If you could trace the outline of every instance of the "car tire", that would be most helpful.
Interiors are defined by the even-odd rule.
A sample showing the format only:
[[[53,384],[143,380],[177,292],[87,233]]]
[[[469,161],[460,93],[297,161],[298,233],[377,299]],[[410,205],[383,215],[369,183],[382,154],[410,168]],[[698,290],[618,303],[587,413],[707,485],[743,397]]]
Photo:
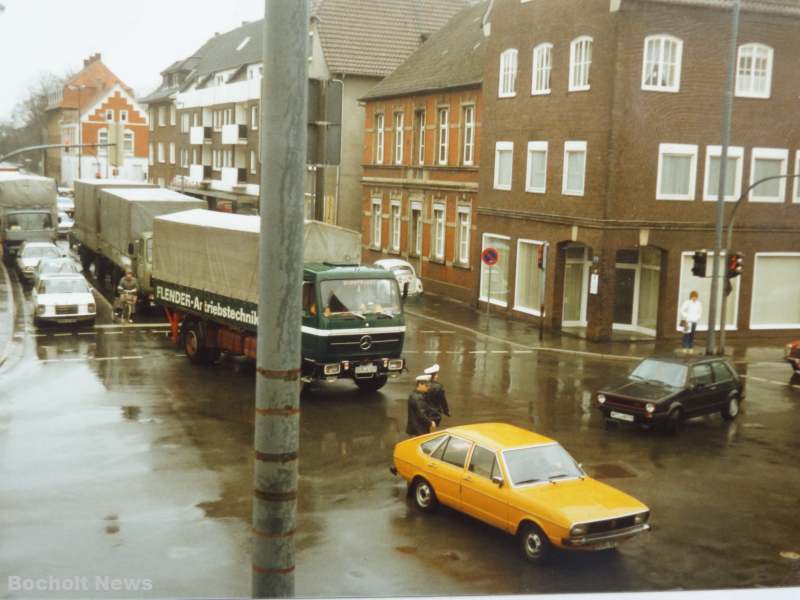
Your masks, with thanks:
[[[521,551],[525,559],[529,562],[537,564],[541,564],[545,562],[549,556],[551,551],[551,546],[549,540],[542,530],[536,524],[528,522],[521,527],[518,536]]]
[[[676,408],[670,411],[665,422],[664,428],[666,432],[671,435],[676,435],[680,430],[683,419],[683,413],[680,408]]]
[[[370,379],[353,379],[361,391],[366,392],[375,392],[381,389],[386,383],[388,379],[388,375],[377,375]]]
[[[418,510],[424,513],[429,513],[434,511],[438,505],[438,501],[434,490],[431,484],[421,476],[414,480],[411,490],[414,503]]]
[[[740,411],[740,401],[738,396],[732,396],[728,401],[726,405],[720,412],[723,419],[728,420],[734,420],[738,415]]]

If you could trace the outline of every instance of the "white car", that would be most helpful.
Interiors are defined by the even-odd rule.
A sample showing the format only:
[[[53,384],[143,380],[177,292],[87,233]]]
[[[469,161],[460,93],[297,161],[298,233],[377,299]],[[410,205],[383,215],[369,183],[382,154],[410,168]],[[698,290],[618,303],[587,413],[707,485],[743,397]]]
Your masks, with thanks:
[[[397,280],[401,293],[402,293],[406,284],[408,284],[408,295],[411,296],[423,294],[423,285],[421,279],[417,277],[414,267],[409,262],[399,259],[382,259],[374,263],[375,267],[391,271]]]
[[[17,255],[16,264],[23,279],[27,281],[32,281],[34,277],[34,273],[40,260],[44,258],[55,258],[64,256],[64,252],[54,244],[49,242],[26,242],[21,247]]]
[[[34,306],[34,325],[38,325],[45,321],[63,323],[94,322],[96,314],[96,305],[94,296],[86,279],[81,274],[49,274],[41,277],[32,294],[32,299]]]
[[[67,236],[71,231],[74,225],[73,219],[69,216],[67,212],[63,211],[59,211],[58,216],[58,220],[57,231],[60,236]]]
[[[33,274],[33,282],[35,286],[41,277],[48,274],[79,274],[84,270],[81,264],[69,256],[62,256],[57,258],[44,258],[40,260]]]
[[[57,198],[57,207],[60,212],[62,211],[68,214],[72,218],[74,215],[75,209],[74,200],[72,197],[59,195]]]

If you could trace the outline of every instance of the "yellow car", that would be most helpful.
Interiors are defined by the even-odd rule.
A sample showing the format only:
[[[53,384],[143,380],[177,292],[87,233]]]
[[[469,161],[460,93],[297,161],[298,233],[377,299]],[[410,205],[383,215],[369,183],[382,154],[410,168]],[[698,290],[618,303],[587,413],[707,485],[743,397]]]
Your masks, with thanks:
[[[531,562],[543,562],[553,547],[581,550],[601,550],[614,548],[621,541],[650,529],[648,507],[629,495],[589,477],[561,445],[553,440],[515,426],[499,423],[484,423],[448,428],[400,442],[395,446],[391,471],[407,481],[416,506],[423,512],[431,511],[440,503],[465,513],[518,537],[523,554]]]

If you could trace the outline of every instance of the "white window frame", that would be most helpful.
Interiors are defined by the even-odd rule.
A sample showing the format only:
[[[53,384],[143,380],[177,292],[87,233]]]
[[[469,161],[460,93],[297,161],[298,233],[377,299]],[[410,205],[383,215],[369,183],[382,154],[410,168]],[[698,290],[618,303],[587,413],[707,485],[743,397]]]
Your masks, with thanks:
[[[149,143],[148,146],[148,162],[151,167],[155,164],[155,160],[154,147],[153,143]]]
[[[257,165],[256,152],[252,150],[250,152],[250,173],[252,174],[256,174],[257,172]]]
[[[462,156],[462,164],[465,166],[474,166],[475,136],[475,105],[468,104],[463,106],[462,111],[464,126]]]
[[[547,167],[549,155],[549,143],[546,141],[529,141],[527,145],[526,171],[525,182],[525,188],[526,192],[546,194],[547,184]],[[530,185],[530,180],[533,166],[532,155],[535,152],[544,152],[545,158],[545,172],[544,185],[539,188]]]
[[[425,225],[423,203],[418,201],[412,201],[409,214],[409,233],[410,237],[409,248],[409,255],[417,257],[422,257],[423,251],[424,223]],[[418,212],[419,218],[416,224],[414,222],[414,212]]]
[[[189,133],[191,122],[190,123],[191,116],[189,112],[185,112],[181,114],[181,133]]]
[[[175,127],[176,123],[176,108],[174,104],[170,104],[170,125]]]
[[[586,173],[588,158],[587,141],[565,141],[564,148],[564,159],[562,181],[562,195],[581,197],[585,195],[586,183]],[[568,167],[569,167],[568,154],[575,152],[583,152],[584,156],[582,180],[582,186],[580,191],[567,189],[569,176]]]
[[[736,201],[740,197],[742,189],[742,180],[744,156],[744,148],[737,146],[729,146],[728,151],[728,159],[737,158],[737,165],[733,196],[725,195],[724,201]],[[716,201],[718,190],[714,190],[709,194],[708,186],[709,182],[711,158],[721,158],[722,146],[713,145],[706,147],[706,155],[703,188],[703,197],[704,201]]]
[[[800,329],[800,324],[783,323],[771,324],[763,324],[753,325],[753,319],[755,300],[755,293],[751,293],[750,312],[750,317],[749,328],[753,330],[778,329],[793,330]],[[800,257],[800,253],[796,252],[756,252],[753,256],[753,274],[752,285],[754,286],[757,281],[758,261],[759,257]]]
[[[123,150],[124,156],[134,156],[135,152],[135,132],[129,129],[125,129],[123,132]],[[126,142],[128,137],[130,138],[130,150],[128,150],[126,146]]]
[[[394,113],[394,165],[403,165],[404,135],[404,112],[399,111]]]
[[[418,113],[420,115],[419,124],[419,129],[418,136],[419,134],[418,157],[418,165],[423,166],[425,163],[425,145],[426,123],[426,111],[423,110]]]
[[[157,112],[158,110],[158,127],[162,127],[166,125],[166,107],[162,105],[158,107]]]
[[[169,145],[169,160],[170,164],[175,164],[176,162],[176,147],[174,142],[170,142]]]
[[[390,249],[392,252],[399,253],[401,246],[401,233],[402,223],[401,200],[392,200],[390,203]]]
[[[382,165],[384,161],[385,122],[385,117],[383,113],[376,113],[375,118],[376,122],[375,133],[375,164]]]
[[[532,57],[532,72],[531,95],[549,95],[551,91],[552,58],[553,44],[547,42],[539,44],[533,48]],[[541,78],[546,85],[540,88],[536,85],[539,83],[539,74],[542,74]]]
[[[695,200],[696,192],[696,177],[697,165],[698,145],[684,144],[660,143],[659,150],[656,189],[656,200],[668,200],[691,201]],[[689,190],[687,194],[661,194],[661,183],[663,160],[664,155],[672,155],[691,156]]]
[[[512,189],[513,179],[513,142],[507,141],[497,141],[495,148],[494,174],[493,189],[500,190],[508,191]],[[499,181],[499,173],[500,153],[511,151],[511,160],[510,179],[507,184],[501,184]]]
[[[508,98],[516,96],[517,75],[518,65],[518,51],[514,48],[508,48],[501,53],[500,58],[498,96],[500,98]]]
[[[523,265],[519,258],[521,255],[521,247],[524,245],[543,246],[545,248],[544,252],[547,253],[548,242],[540,240],[524,239],[521,238],[517,240],[515,274],[514,285],[515,289],[513,310],[534,316],[541,317],[541,312],[540,307],[546,294],[546,263],[545,266],[545,275],[543,285],[541,291],[540,306],[535,308],[531,308],[522,306],[519,298],[521,289],[518,283],[520,280],[520,271]]]
[[[750,178],[749,185],[753,185],[757,181],[755,178],[755,164],[757,159],[776,160],[781,160],[783,163],[779,174],[788,175],[788,163],[789,153],[788,149],[770,148],[761,148],[757,147],[751,150]],[[750,202],[773,203],[784,203],[786,198],[786,178],[778,179],[779,189],[779,193],[778,197],[756,195],[758,187],[750,190],[748,199]]]
[[[795,175],[794,179],[793,188],[792,203],[800,203],[800,149],[795,151],[794,175]]]
[[[437,151],[437,161],[439,165],[447,165],[449,156],[449,117],[450,107],[439,107],[437,111],[438,122],[437,123],[438,138]]]
[[[454,263],[465,268],[469,266],[471,235],[471,206],[458,205],[456,215],[456,242],[454,252]],[[466,232],[462,229],[462,224],[466,224]],[[462,218],[463,214],[467,216]]]
[[[666,34],[650,35],[645,38],[644,42],[642,62],[642,70],[641,89],[645,91],[667,92],[676,93],[680,91],[680,87],[682,66],[682,59],[683,41],[679,38]],[[664,85],[658,84],[647,84],[646,81],[648,77],[648,44],[656,44],[656,54],[654,65],[657,70],[657,80],[661,81],[663,76],[663,72],[666,68],[665,55],[665,49],[667,44],[673,44],[676,46],[675,53],[676,57],[674,81],[670,84]]]
[[[482,293],[482,286],[483,275],[486,271],[483,267],[483,263],[481,263],[481,268],[478,287],[479,301],[485,302],[505,308],[509,305],[507,301],[496,300],[488,296],[484,296]],[[481,246],[481,250],[484,250],[491,245],[487,243],[487,238],[491,239],[509,241],[509,256],[510,254],[510,243],[511,239],[509,236],[488,232],[482,233]],[[500,269],[509,267],[501,265]],[[487,283],[487,292],[491,292],[490,291]],[[508,295],[508,290],[506,290],[506,298]],[[497,264],[495,266],[491,268],[497,268]]]
[[[736,71],[735,96],[738,97],[767,99],[771,97],[771,88],[773,65],[774,52],[772,48],[764,44],[758,43],[747,43],[739,46],[737,54]],[[758,92],[754,91],[754,86],[755,80],[753,63],[755,59],[753,55],[760,50],[766,50],[767,54],[766,84],[764,92]],[[751,69],[750,74],[746,76],[742,74],[742,60],[747,57],[742,56],[746,52],[751,52]]]
[[[97,144],[109,144],[109,130],[104,127],[97,130]],[[109,153],[109,147],[107,146],[104,147],[98,146],[97,151],[98,156],[107,156]],[[101,138],[101,136],[105,138],[103,141]]]
[[[431,212],[431,230],[432,234],[431,255],[431,259],[440,262],[445,262],[446,247],[447,215],[446,204],[442,202],[433,202]],[[438,220],[437,213],[441,213],[441,221]]]
[[[371,213],[371,238],[370,242],[373,249],[381,249],[382,225],[382,198],[373,197],[371,201],[372,210]]]
[[[128,120],[128,110],[124,109],[120,110],[120,122],[127,122]]]
[[[162,164],[166,163],[165,162],[165,150],[163,142],[158,142],[157,148],[158,158],[158,162]]]
[[[593,38],[589,36],[581,36],[574,39],[570,44],[570,59],[569,68],[568,91],[586,91],[590,90],[590,78],[593,48]],[[580,46],[582,50],[581,62],[578,62],[578,50]],[[588,60],[586,59],[587,51],[588,47]]]
[[[154,131],[155,127],[157,111],[154,108],[149,110],[149,119],[148,128],[150,132]]]
[[[114,113],[113,109],[107,109],[106,112],[105,117],[105,121],[108,122],[113,122],[114,120]]]

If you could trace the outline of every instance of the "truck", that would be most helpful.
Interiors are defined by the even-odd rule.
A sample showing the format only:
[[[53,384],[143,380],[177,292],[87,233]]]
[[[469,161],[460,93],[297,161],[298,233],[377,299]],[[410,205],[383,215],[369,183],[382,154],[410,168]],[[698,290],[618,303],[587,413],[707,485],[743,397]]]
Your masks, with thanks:
[[[12,171],[0,171],[0,243],[4,257],[16,254],[20,246],[26,241],[47,242],[55,242],[57,235],[57,189],[55,180],[49,178]]]
[[[194,364],[214,363],[222,352],[255,360],[257,343],[260,217],[197,209],[156,217],[153,232],[153,280],[156,302],[163,307],[171,328],[173,342],[182,345],[184,352]],[[363,391],[377,391],[392,377],[398,377],[406,367],[402,352],[406,329],[401,294],[396,280],[390,271],[361,266],[361,235],[357,232],[315,221],[306,221],[304,225],[304,251],[301,380],[305,383],[351,379]]]
[[[110,273],[112,282],[117,283],[126,269],[132,269],[139,283],[139,301],[154,305],[154,296],[151,280],[153,223],[156,216],[198,208],[207,208],[208,202],[161,187],[151,188],[133,188],[104,188],[99,191],[98,214],[99,235],[97,240],[99,256],[95,259],[102,263],[101,270]]]

